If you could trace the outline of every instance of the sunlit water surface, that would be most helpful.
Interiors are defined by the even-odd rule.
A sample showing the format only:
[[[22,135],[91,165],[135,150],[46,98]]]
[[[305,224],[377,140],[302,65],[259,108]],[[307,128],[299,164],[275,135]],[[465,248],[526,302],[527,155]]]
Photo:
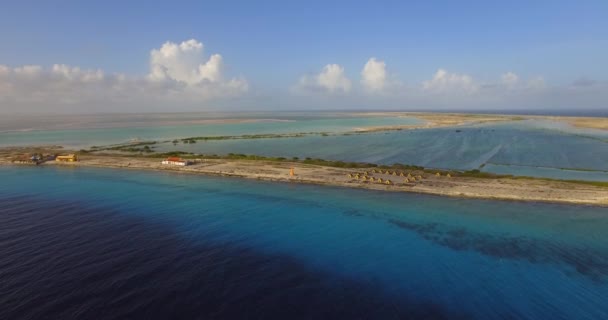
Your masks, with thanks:
[[[536,319],[608,319],[608,209],[597,207],[454,199],[411,194],[379,192],[162,173],[100,169],[36,167],[0,168],[0,319],[77,318],[81,319],[138,318],[260,318],[264,319],[319,318]]]

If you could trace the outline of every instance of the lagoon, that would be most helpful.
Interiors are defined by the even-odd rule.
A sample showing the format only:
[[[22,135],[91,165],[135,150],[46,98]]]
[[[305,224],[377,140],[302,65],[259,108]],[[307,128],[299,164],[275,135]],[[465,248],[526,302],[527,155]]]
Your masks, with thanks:
[[[360,128],[422,125],[425,121],[412,117],[363,116],[318,113],[300,114],[278,113],[273,119],[267,114],[254,114],[251,119],[235,119],[243,122],[167,125],[166,114],[160,123],[151,120],[107,122],[102,124],[116,127],[51,130],[11,131],[0,133],[0,146],[55,144],[75,149],[134,141],[160,141],[153,147],[156,152],[183,151],[202,154],[219,154],[238,153],[289,158],[293,157],[387,164],[400,163],[441,169],[464,170],[478,169],[485,172],[568,180],[608,181],[608,131],[577,128],[561,122],[535,119],[464,125],[456,127],[426,128],[358,133],[351,132]],[[231,140],[200,140],[195,144],[172,144],[173,139],[204,136],[215,137],[228,135],[306,133],[315,133],[295,138],[282,138]],[[214,118],[196,119],[190,121],[219,120]],[[187,121],[182,117],[174,121]]]

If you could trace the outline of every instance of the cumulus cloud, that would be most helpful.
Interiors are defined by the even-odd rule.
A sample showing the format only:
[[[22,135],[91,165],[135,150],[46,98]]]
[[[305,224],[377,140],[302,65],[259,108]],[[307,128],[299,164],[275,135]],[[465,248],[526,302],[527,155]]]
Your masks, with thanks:
[[[242,78],[233,78],[229,80],[224,80],[223,59],[220,54],[212,54],[207,61],[204,55],[204,45],[200,42],[192,39],[181,43],[166,42],[159,49],[155,49],[150,52],[150,72],[147,78],[152,82],[163,84],[165,87],[173,89],[171,94],[176,95],[175,89],[179,90],[176,94],[184,94],[192,98],[206,99],[238,95],[248,91],[248,82]]]
[[[537,108],[544,106],[559,108],[569,105],[582,105],[592,108],[601,107],[608,91],[602,83],[585,81],[568,87],[558,86],[548,86],[542,76],[521,79],[516,73],[509,71],[497,77],[494,81],[486,82],[477,80],[465,73],[453,73],[443,69],[438,69],[429,80],[420,82],[416,85],[404,85],[390,78],[385,62],[371,57],[362,69],[360,82],[361,90],[352,90],[350,81],[344,74],[344,68],[339,65],[327,65],[319,73],[303,77],[295,88],[325,93],[348,92],[350,94],[333,95],[333,100],[328,100],[326,95],[307,95],[304,99],[292,100],[289,105],[300,108],[325,105],[331,101],[331,108],[368,108],[372,106],[380,108],[399,108],[466,109],[486,109],[497,108],[514,109]]]
[[[514,87],[518,84],[519,80],[519,78],[515,73],[511,72],[507,72],[501,76],[501,80],[502,84],[509,88],[513,88]]]
[[[27,107],[33,104],[42,106],[60,103],[71,103],[76,102],[81,98],[86,99],[89,94],[104,94],[98,90],[107,89],[108,79],[101,70],[83,70],[77,67],[72,67],[62,64],[56,64],[47,70],[39,66],[29,65],[12,68],[5,66],[0,67],[0,101],[4,101],[3,105],[9,106],[8,101],[18,105],[16,107]]]
[[[380,61],[373,57],[371,57],[364,66],[361,72],[361,83],[365,89],[371,92],[380,92],[384,90],[387,82],[387,78],[386,65],[384,61]]]
[[[337,64],[328,64],[318,74],[310,76],[302,76],[296,89],[312,91],[320,91],[332,93],[343,92],[349,92],[352,85],[351,80],[346,77],[343,67]]]
[[[205,63],[203,55],[203,44],[193,39],[178,44],[171,42],[164,43],[161,48],[152,50],[150,54],[150,73],[149,78],[156,81],[171,80],[180,81],[191,85],[205,81],[214,82],[221,81],[222,56],[218,54],[213,54]]]
[[[428,91],[440,93],[464,93],[469,94],[478,91],[478,85],[473,81],[472,77],[466,74],[462,74],[450,73],[443,69],[438,69],[431,80],[424,81],[422,85],[423,89]]]
[[[172,111],[175,105],[185,105],[203,107],[201,103],[216,99],[230,98],[241,95],[248,91],[248,82],[242,78],[225,79],[222,55],[214,54],[205,60],[202,43],[195,40],[189,40],[178,44],[167,42],[158,49],[151,50],[149,59],[150,70],[147,76],[128,76],[124,74],[107,74],[101,69],[85,69],[64,64],[56,64],[48,68],[36,65],[27,65],[12,68],[0,65],[0,111],[12,111],[4,108],[20,108],[35,111],[54,111],[58,110],[85,111],[92,107],[105,109],[90,110],[100,112],[109,110],[122,111],[126,107],[132,107],[141,110],[152,104],[158,104],[156,110],[163,110],[163,106]]]
[[[411,85],[404,85],[392,78],[384,61],[371,57],[361,69],[360,78],[354,83],[346,76],[344,67],[338,64],[328,64],[316,73],[301,77],[293,92],[320,93],[294,98],[282,92],[272,96],[261,94],[244,95],[249,91],[248,82],[241,77],[234,77],[227,74],[222,55],[216,53],[206,54],[204,44],[194,39],[179,43],[167,42],[149,52],[148,60],[149,70],[140,75],[129,75],[62,64],[56,64],[46,67],[35,65],[12,66],[0,65],[0,112],[41,112],[175,111],[217,109],[224,107],[242,108],[248,104],[253,108],[298,108],[328,106],[332,108],[432,108],[488,109],[493,108],[557,107],[604,108],[608,97],[608,82],[582,78],[567,86],[550,86],[542,76],[523,78],[510,71],[496,77],[490,82],[479,81],[465,73],[452,73],[440,68],[428,80]]]

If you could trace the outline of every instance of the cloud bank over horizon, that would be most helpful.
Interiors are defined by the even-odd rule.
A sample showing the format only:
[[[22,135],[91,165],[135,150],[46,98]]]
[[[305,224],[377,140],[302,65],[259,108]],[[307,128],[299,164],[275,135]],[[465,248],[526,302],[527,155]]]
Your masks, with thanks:
[[[193,108],[203,103],[217,99],[228,99],[242,95],[249,90],[249,83],[242,77],[226,79],[224,72],[223,57],[219,54],[212,54],[207,60],[204,55],[203,44],[196,40],[192,39],[180,43],[166,42],[160,48],[151,50],[149,59],[150,69],[149,74],[142,76],[133,76],[120,73],[108,74],[100,69],[84,69],[64,64],[55,64],[48,68],[37,65],[28,65],[12,68],[0,64],[0,112],[21,111],[34,111],[50,112],[55,111],[88,112],[92,109],[97,112],[116,111],[169,111],[180,110],[182,105]]]
[[[498,110],[549,109],[594,110],[608,108],[605,103],[608,99],[608,83],[595,81],[583,78],[574,81],[569,85],[549,86],[541,75],[524,79],[511,70],[490,81],[479,81],[469,74],[453,72],[440,67],[428,79],[418,83],[403,82],[392,75],[385,61],[372,57],[364,64],[360,74],[359,86],[352,85],[357,81],[349,79],[345,68],[337,64],[326,65],[319,74],[302,76],[292,92],[310,99],[305,102],[317,105],[335,105],[347,108],[421,110]],[[333,80],[328,83],[319,80],[329,74]],[[306,107],[302,104],[297,107]]]
[[[222,110],[349,109],[494,109],[555,108],[602,109],[608,99],[608,83],[582,78],[576,79],[570,85],[550,86],[541,75],[524,78],[513,71],[506,71],[490,81],[478,80],[470,74],[439,68],[425,80],[416,82],[399,79],[384,60],[374,57],[361,64],[358,80],[342,64],[330,63],[314,72],[300,76],[291,86],[284,86],[283,91],[269,94],[262,88],[251,89],[248,80],[241,76],[229,76],[226,72],[222,55],[217,53],[205,55],[205,46],[199,40],[191,39],[180,43],[168,41],[149,52],[149,73],[142,75],[129,75],[121,73],[107,73],[100,69],[84,69],[64,64],[55,64],[49,67],[30,65],[11,67],[0,64],[0,113],[25,112],[71,112],[75,113],[108,112],[160,112]]]

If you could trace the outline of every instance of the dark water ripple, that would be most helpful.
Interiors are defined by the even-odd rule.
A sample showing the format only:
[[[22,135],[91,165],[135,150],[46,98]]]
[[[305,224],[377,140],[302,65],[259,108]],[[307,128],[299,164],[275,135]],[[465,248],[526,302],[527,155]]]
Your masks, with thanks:
[[[592,249],[575,247],[544,240],[522,237],[500,236],[476,233],[463,228],[453,228],[437,223],[417,224],[390,218],[389,222],[400,228],[415,232],[423,238],[436,244],[447,247],[453,250],[463,251],[468,250],[477,252],[484,255],[505,259],[512,259],[523,260],[536,264],[551,264],[567,266],[577,274],[587,277],[596,282],[608,282],[608,257],[605,252],[598,252]]]
[[[265,319],[321,318],[376,319],[406,318],[425,319],[469,319],[466,314],[447,310],[441,305],[415,299],[416,294],[391,296],[375,285],[311,270],[299,262],[286,256],[261,254],[251,249],[212,243],[194,244],[181,238],[164,225],[124,214],[110,207],[69,201],[48,200],[17,196],[0,198],[0,319],[227,319],[234,318]]]

